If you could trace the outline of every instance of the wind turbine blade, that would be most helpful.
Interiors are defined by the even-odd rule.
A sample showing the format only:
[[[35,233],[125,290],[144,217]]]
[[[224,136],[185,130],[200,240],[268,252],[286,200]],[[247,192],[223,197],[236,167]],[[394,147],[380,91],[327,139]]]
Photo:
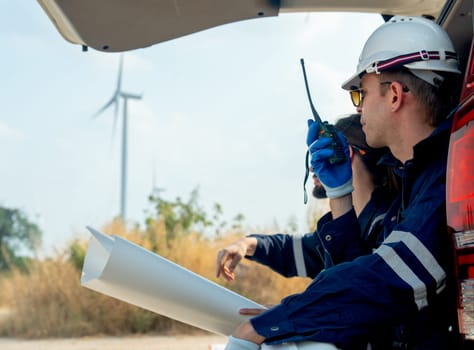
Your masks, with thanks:
[[[142,95],[144,94],[134,94],[123,92],[122,91],[120,95],[125,98],[136,99],[142,99]]]
[[[114,107],[114,124],[113,122],[114,128],[115,128],[118,116],[119,102],[119,95],[117,95],[116,98],[116,103]]]
[[[117,97],[115,94],[107,103],[94,114],[92,118],[94,118],[96,117],[108,108],[114,103],[116,103],[117,106]]]
[[[117,83],[116,92],[115,92],[117,95],[120,94],[121,90],[121,85],[123,66],[123,54],[120,54],[119,61],[119,67]]]
[[[119,102],[117,98],[117,102],[115,105],[113,120],[112,135],[111,143],[113,143],[115,138],[116,128],[117,130],[118,112]]]

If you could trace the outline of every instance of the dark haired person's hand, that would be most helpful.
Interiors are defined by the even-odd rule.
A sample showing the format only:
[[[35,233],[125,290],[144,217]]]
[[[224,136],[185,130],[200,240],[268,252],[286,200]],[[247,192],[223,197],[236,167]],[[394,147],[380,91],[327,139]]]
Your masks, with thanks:
[[[332,164],[328,160],[334,155],[334,151],[331,147],[332,140],[328,137],[319,135],[321,127],[319,123],[312,120],[308,120],[308,126],[307,143],[311,157],[311,165],[314,172],[325,189],[327,194],[328,198],[337,198],[347,195],[353,191],[352,180],[352,170],[348,144],[342,133],[338,132],[338,136],[340,137],[346,158],[344,162]]]

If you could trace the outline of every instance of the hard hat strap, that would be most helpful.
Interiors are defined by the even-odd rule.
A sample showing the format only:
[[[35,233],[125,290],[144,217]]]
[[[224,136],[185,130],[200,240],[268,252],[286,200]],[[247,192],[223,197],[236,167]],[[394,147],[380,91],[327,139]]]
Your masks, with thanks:
[[[383,71],[415,62],[433,60],[453,59],[457,60],[457,56],[455,52],[447,51],[432,51],[420,50],[420,51],[402,55],[398,56],[385,60],[373,63],[373,65],[368,67],[366,71],[368,73],[372,73],[374,72],[378,74]]]

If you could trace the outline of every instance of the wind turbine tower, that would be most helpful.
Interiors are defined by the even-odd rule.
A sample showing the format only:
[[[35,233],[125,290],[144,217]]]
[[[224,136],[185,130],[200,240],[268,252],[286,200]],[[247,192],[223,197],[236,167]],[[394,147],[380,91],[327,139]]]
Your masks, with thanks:
[[[122,91],[121,83],[123,67],[123,54],[120,54],[119,67],[116,89],[109,101],[93,115],[96,117],[107,109],[113,105],[114,107],[114,131],[116,127],[118,116],[119,100],[121,97],[123,101],[122,132],[121,159],[121,175],[120,198],[120,217],[124,222],[126,218],[126,205],[127,183],[127,162],[128,140],[128,99],[134,99],[138,100],[142,98],[142,95],[134,94]]]

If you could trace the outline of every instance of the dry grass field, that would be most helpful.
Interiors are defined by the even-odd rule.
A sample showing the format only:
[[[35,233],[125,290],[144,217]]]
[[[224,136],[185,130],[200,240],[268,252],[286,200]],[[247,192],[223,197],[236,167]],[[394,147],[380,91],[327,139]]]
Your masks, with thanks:
[[[65,251],[46,259],[32,261],[25,272],[17,268],[0,275],[0,350],[116,350],[120,349],[155,350],[218,350],[211,345],[227,343],[225,337],[203,332],[189,326],[85,288],[80,283],[81,270],[88,241],[74,241]],[[113,232],[182,266],[206,278],[262,304],[276,304],[283,297],[303,290],[311,280],[300,278],[284,278],[266,267],[250,261],[243,261],[236,271],[236,280],[231,282],[215,279],[215,257],[218,250],[245,233],[234,232],[210,239],[194,231],[168,240],[162,221],[155,227],[142,231],[137,228],[127,231],[113,222],[103,232]]]

